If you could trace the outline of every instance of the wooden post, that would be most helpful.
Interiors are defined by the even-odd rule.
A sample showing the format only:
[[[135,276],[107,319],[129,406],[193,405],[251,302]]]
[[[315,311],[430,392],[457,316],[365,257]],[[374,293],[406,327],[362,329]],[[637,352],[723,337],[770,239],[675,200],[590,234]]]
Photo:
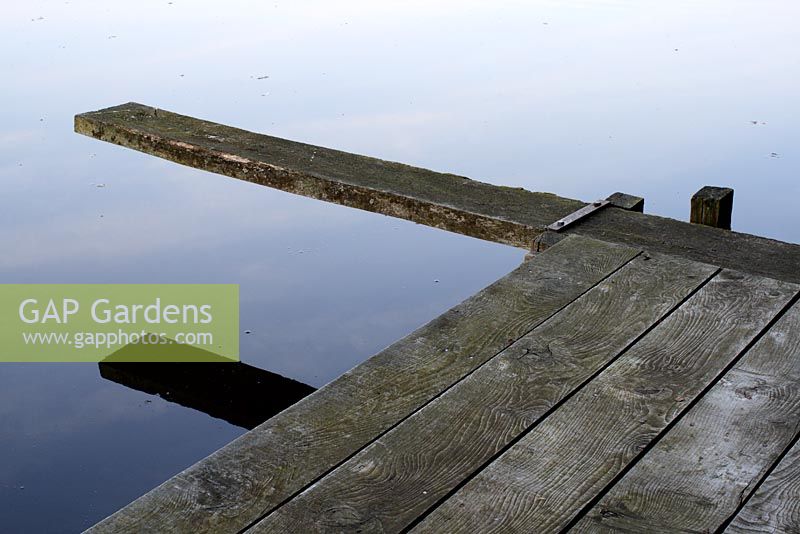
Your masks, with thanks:
[[[690,222],[730,230],[731,228],[731,218],[732,214],[734,190],[729,188],[710,186],[705,186],[692,196],[691,201],[691,207]]]

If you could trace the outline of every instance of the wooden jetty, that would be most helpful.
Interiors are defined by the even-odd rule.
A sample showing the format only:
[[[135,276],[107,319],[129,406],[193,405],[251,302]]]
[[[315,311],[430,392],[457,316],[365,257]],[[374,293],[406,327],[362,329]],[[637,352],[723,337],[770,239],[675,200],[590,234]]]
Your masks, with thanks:
[[[468,179],[260,135],[133,103],[76,116],[76,131],[177,162],[320,199],[391,215],[489,240],[541,251],[503,278],[94,526],[91,532],[471,532],[797,532],[800,527],[800,265],[800,246],[638,213],[635,199],[618,195],[607,205],[585,207],[583,202],[476,182]],[[583,207],[589,213],[556,231],[557,226]]]

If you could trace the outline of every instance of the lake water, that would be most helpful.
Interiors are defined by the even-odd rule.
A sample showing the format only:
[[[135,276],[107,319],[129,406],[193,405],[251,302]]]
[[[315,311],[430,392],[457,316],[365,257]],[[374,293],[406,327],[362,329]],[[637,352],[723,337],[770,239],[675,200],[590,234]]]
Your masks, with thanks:
[[[735,187],[734,229],[800,243],[799,181],[800,95],[800,3],[785,1],[634,2],[630,1],[452,2],[213,2],[192,0],[121,2],[33,0],[0,6],[1,110],[0,283],[220,282],[241,284],[241,358],[246,364],[319,387],[514,268],[525,252],[384,217],[298,197],[173,164],[71,133],[73,114],[132,101],[287,138],[491,181],[590,201],[619,190],[646,197],[646,211],[686,220],[690,195],[705,184]],[[3,364],[0,375],[0,532],[74,532],[90,525],[246,431],[222,419],[101,377],[97,364]]]

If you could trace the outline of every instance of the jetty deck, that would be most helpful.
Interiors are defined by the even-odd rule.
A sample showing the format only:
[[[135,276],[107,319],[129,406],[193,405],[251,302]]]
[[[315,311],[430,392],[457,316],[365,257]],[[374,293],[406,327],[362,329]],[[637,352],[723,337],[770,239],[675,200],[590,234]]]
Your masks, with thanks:
[[[695,532],[797,532],[800,521],[800,246],[608,207],[560,232],[548,232],[547,226],[583,206],[582,202],[488,184],[247,132],[134,104],[76,116],[78,132],[190,165],[301,194],[405,218],[486,239],[541,250],[503,278],[99,523],[91,532],[556,532],[560,531]]]

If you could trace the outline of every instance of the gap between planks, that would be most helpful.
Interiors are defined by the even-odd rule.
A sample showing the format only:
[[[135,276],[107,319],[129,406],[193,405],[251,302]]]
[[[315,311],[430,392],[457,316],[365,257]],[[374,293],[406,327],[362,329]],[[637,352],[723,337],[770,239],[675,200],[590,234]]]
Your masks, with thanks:
[[[781,314],[796,297],[797,286],[723,270],[686,303],[576,395],[417,525],[413,532],[536,531],[548,532],[565,529],[594,498],[623,475],[626,468],[633,465],[670,429],[683,413],[716,382]]]
[[[740,508],[724,528],[725,534],[752,534],[793,533],[800,532],[800,442],[797,436],[790,447],[783,456],[779,458],[774,467],[754,490],[750,497]]]
[[[655,255],[640,255],[560,311],[372,444],[259,523],[251,532],[306,532],[331,529],[396,532],[413,524],[415,520],[490,462],[611,363],[714,275],[716,268],[682,259]],[[642,292],[642,280],[648,280],[647,292]]]
[[[796,385],[800,377],[800,307],[793,305],[706,394],[702,396],[662,439],[612,487],[577,523],[571,532],[718,531],[738,511],[797,439],[800,420],[800,396]]]
[[[324,387],[143,496],[93,527],[91,532],[192,531],[237,531],[250,525],[343,462],[476,368],[639,255],[639,250],[585,238],[572,237],[529,262]]]

